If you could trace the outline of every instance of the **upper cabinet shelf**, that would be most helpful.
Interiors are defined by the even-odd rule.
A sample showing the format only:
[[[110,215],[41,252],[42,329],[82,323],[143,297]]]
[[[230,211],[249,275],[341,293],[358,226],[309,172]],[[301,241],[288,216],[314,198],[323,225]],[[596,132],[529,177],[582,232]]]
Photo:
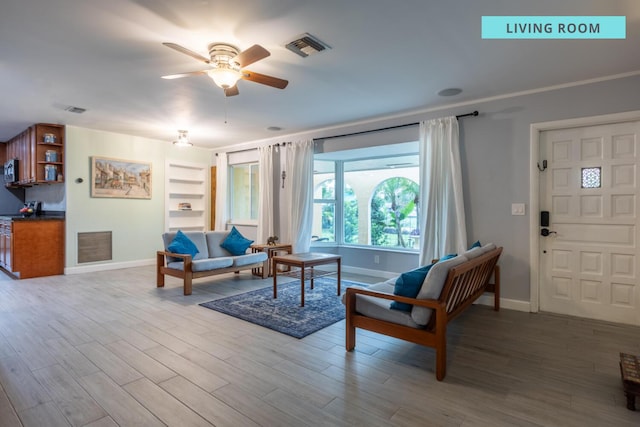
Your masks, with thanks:
[[[19,159],[18,176],[16,182],[6,185],[22,187],[43,184],[55,184],[64,182],[65,134],[65,125],[39,123],[32,126],[6,143],[6,159]]]

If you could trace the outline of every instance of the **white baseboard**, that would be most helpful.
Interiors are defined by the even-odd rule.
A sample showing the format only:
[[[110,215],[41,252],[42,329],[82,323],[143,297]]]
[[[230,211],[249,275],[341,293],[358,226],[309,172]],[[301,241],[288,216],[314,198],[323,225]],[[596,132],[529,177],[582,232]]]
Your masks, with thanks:
[[[121,269],[135,267],[154,265],[156,261],[154,257],[151,259],[140,260],[121,262],[111,263],[95,264],[83,266],[69,267],[65,268],[64,273],[66,275],[79,274],[102,271]]]
[[[380,277],[382,281],[399,276],[399,273],[378,270],[374,270],[356,267],[348,266],[342,266],[340,271],[349,273],[366,275],[367,276]],[[322,266],[323,269],[326,266]]]
[[[524,312],[531,312],[531,306],[529,302],[525,301],[509,299],[501,298],[500,301],[500,307],[506,309]],[[475,303],[490,306],[494,306],[494,299],[491,294],[487,294],[480,297]]]

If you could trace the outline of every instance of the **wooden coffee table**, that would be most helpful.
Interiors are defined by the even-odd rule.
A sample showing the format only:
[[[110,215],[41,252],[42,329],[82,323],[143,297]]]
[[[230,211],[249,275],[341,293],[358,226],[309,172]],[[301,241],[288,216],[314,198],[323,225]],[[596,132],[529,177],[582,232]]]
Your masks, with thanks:
[[[299,268],[299,270],[295,270],[281,274],[291,277],[300,277],[301,291],[301,302],[300,306],[304,308],[304,288],[305,280],[310,279],[310,288],[313,289],[314,285],[314,278],[316,278],[332,274],[337,274],[337,295],[340,296],[341,284],[341,256],[332,254],[307,252],[309,253],[304,253],[292,254],[272,257],[273,286],[274,298],[277,298],[277,277],[278,273],[277,266],[279,264],[291,267]],[[337,272],[330,272],[315,270],[314,267],[335,263],[337,263]]]

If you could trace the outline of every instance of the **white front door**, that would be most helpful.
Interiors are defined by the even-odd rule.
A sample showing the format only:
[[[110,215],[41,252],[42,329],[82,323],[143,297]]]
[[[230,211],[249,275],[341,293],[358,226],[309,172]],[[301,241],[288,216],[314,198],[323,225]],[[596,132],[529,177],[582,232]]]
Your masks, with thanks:
[[[640,306],[639,251],[640,243],[638,177],[640,162],[640,121],[548,131],[540,133],[540,159],[547,159],[547,169],[540,173],[540,210],[550,212],[549,236],[539,236],[541,253],[540,310],[608,321],[640,325]]]

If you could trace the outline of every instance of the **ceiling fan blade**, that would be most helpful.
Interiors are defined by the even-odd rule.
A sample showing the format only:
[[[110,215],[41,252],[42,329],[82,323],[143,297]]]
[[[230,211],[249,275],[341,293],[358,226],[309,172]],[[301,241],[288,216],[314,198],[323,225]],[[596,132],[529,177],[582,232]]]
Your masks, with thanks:
[[[230,60],[236,63],[242,68],[260,60],[270,56],[270,52],[261,46],[256,44],[245,50],[241,52],[235,57]]]
[[[208,64],[212,61],[209,59],[193,51],[174,43],[170,43],[166,42],[162,44],[177,51],[192,57],[197,60],[201,61]]]
[[[194,75],[207,74],[207,70],[200,70],[202,71],[198,71],[183,73],[169,75],[161,76],[164,79],[176,79],[185,77],[189,77]]]
[[[229,97],[230,96],[234,96],[239,95],[239,91],[236,84],[232,87],[224,89],[225,96]]]
[[[242,79],[266,85],[279,89],[283,89],[287,87],[289,81],[278,78],[246,70],[241,70]]]

